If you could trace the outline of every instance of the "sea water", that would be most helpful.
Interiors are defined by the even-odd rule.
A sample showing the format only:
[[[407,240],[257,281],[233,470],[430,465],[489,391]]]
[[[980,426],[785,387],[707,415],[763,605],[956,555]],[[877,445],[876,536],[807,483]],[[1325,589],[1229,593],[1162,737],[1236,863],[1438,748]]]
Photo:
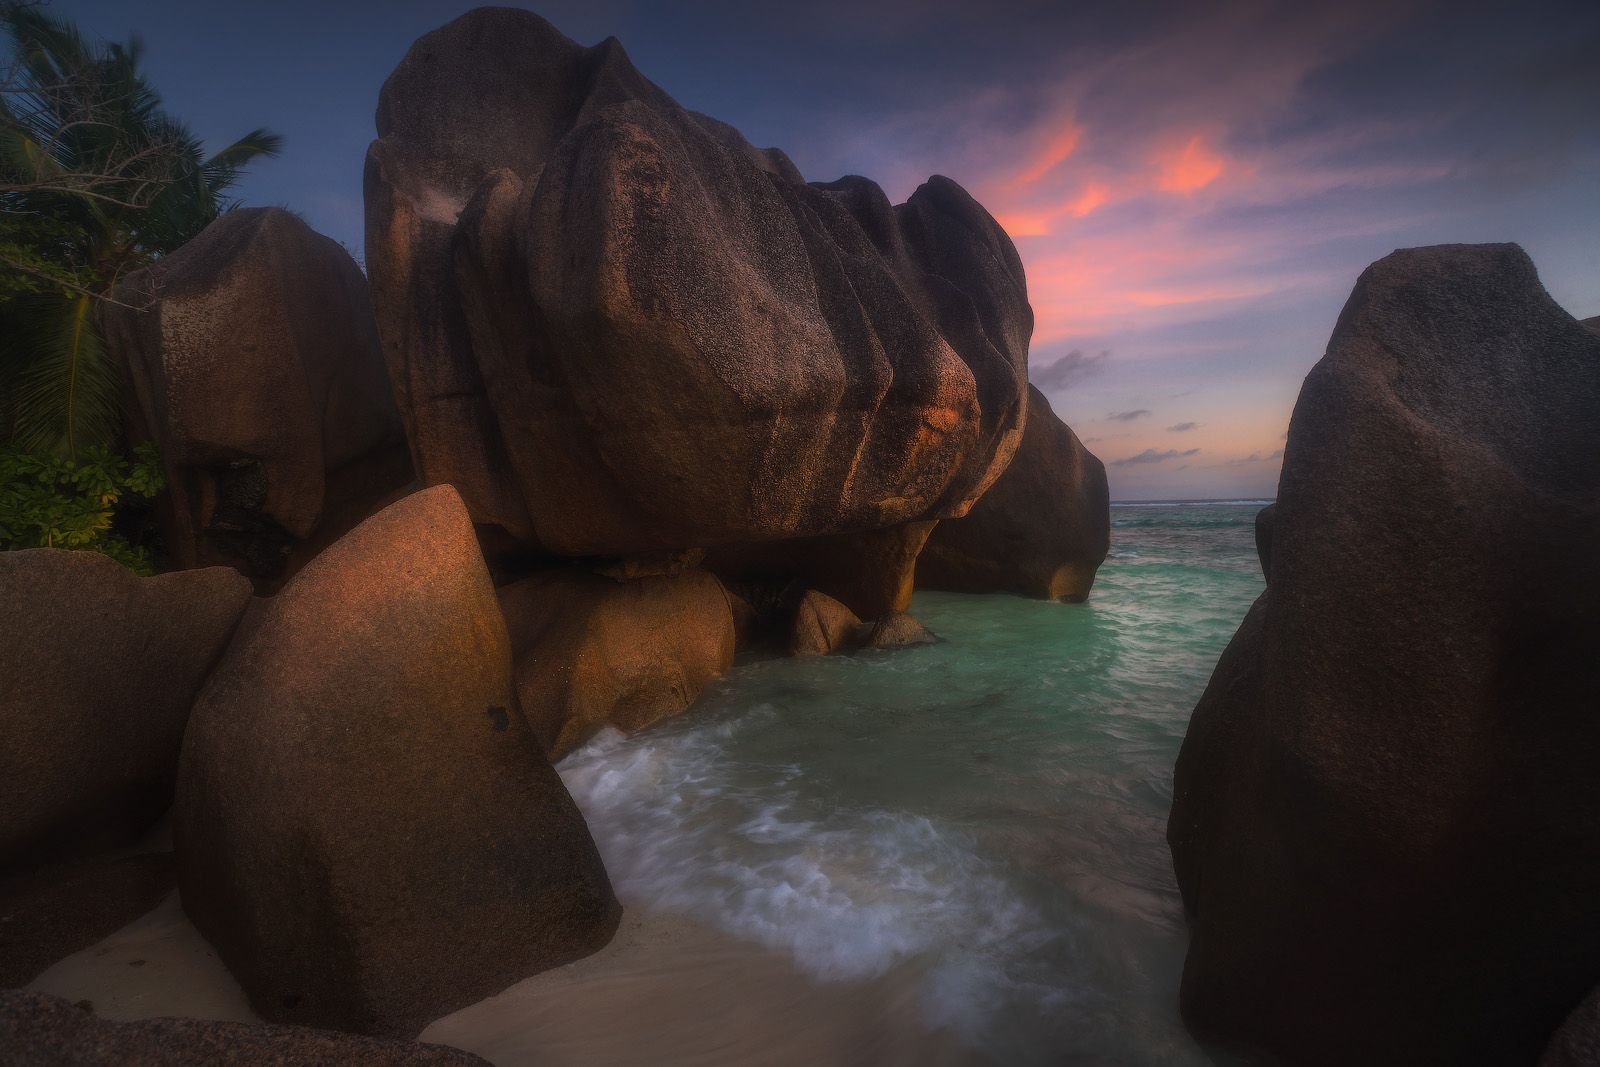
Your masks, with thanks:
[[[943,639],[936,645],[821,659],[771,660],[738,664],[687,715],[633,738],[607,734],[564,760],[559,771],[587,817],[620,897],[633,910],[678,913],[781,952],[816,980],[894,982],[911,988],[924,1021],[982,1056],[1006,1063],[1205,1063],[1177,1018],[1177,991],[1185,944],[1183,916],[1164,836],[1173,765],[1191,712],[1221,651],[1263,585],[1253,543],[1253,519],[1264,500],[1113,506],[1111,551],[1086,604],[920,592],[910,610]]]

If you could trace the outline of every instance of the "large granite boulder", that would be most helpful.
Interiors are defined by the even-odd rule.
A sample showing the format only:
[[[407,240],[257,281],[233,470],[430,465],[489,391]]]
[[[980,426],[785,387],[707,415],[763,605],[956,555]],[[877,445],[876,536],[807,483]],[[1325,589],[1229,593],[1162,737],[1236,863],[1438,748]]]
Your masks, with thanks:
[[[1009,467],[966,516],[941,522],[932,532],[916,563],[916,585],[926,588],[971,593],[1005,592],[1031,597],[1079,602],[1087,598],[1097,571],[1109,550],[1109,493],[1104,464],[1081,444],[1074,432],[1055,415],[1046,397],[1035,387],[1029,385],[1029,412],[1023,441]]]
[[[1600,341],[1552,302],[1521,248],[1488,244],[1406,249],[1373,264],[1357,282],[1322,361],[1309,373],[1292,417],[1270,539],[1270,583],[1223,656],[1194,716],[1177,765],[1168,839],[1193,932],[1182,985],[1182,1010],[1197,1035],[1299,1063],[1529,1063],[1600,972],[1600,791],[1594,787],[1600,718]]]
[[[1003,229],[955,182],[935,176],[898,207],[864,177],[808,186],[781,151],[754,149],[733,127],[684,109],[636,71],[615,39],[584,49],[529,12],[483,7],[419,39],[383,86],[366,167],[367,253],[380,334],[423,483],[457,485],[476,521],[529,548],[563,555],[606,556],[832,534],[962,514],[1004,468],[1022,434],[1027,347],[1032,325],[1021,261]]]
[[[706,683],[731,666],[736,641],[729,597],[716,577],[698,570],[619,581],[589,572],[566,570],[535,575],[498,590],[515,660],[516,689],[524,717],[553,762],[609,725],[630,734],[686,710]]]
[[[177,251],[127,278],[103,309],[109,344],[128,370],[130,438],[156,441],[170,481],[158,507],[168,553],[175,566],[234,565],[266,591],[370,512],[378,501],[411,479],[409,458],[377,339],[365,278],[346,250],[285,209],[262,208],[228,211]]]
[[[83,855],[136,840],[171,803],[183,735],[193,701],[226,646],[250,598],[250,584],[231,570],[215,568],[143,578],[100,553],[36,549],[0,553],[0,838],[0,874]]]
[[[541,971],[588,954],[608,942],[621,915],[586,825],[516,709],[508,635],[469,518],[453,488],[441,486],[407,497],[367,520],[311,562],[275,597],[257,601],[195,707],[183,748],[174,824],[183,907],[241,983],[256,1011],[270,1020],[411,1037],[431,1020]]]
[[[210,1067],[311,1067],[358,1064],[368,1067],[488,1067],[482,1058],[447,1046],[371,1038],[297,1027],[177,1018],[159,1018],[127,1022],[100,1020],[92,1012],[53,995],[18,991],[0,991],[0,1046],[10,1067],[169,1067],[180,1064],[204,1064]]]

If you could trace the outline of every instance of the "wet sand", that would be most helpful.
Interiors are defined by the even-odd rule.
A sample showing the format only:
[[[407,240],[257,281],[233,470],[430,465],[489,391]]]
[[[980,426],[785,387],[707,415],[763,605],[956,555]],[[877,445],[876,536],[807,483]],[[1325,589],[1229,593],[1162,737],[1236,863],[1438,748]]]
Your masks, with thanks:
[[[642,915],[631,907],[611,945],[585,960],[529,978],[492,997],[433,1022],[420,1037],[471,1051],[501,1067],[634,1064],[952,1065],[978,1062],[947,1032],[930,1030],[922,1021],[911,972],[891,973],[870,982],[815,983],[778,954],[676,916]],[[239,986],[183,914],[175,893],[157,908],[105,940],[55,964],[27,988],[89,1002],[102,1017],[120,1020],[167,1016],[257,1021]]]

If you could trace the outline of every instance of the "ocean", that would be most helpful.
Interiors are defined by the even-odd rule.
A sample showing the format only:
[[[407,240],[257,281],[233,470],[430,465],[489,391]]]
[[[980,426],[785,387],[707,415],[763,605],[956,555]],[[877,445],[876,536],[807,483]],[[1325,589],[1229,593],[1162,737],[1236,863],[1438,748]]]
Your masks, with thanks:
[[[935,645],[822,659],[741,661],[684,716],[630,739],[609,732],[567,758],[558,769],[589,822],[621,900],[636,914],[682,916],[784,954],[813,979],[891,984],[916,1002],[922,1021],[980,1058],[1006,1063],[1205,1063],[1177,1016],[1176,1000],[1185,942],[1183,916],[1164,837],[1173,766],[1188,719],[1218,656],[1263,585],[1253,541],[1253,518],[1265,500],[1113,505],[1111,553],[1086,604],[1068,605],[1004,597],[918,592],[910,610],[943,640]]]

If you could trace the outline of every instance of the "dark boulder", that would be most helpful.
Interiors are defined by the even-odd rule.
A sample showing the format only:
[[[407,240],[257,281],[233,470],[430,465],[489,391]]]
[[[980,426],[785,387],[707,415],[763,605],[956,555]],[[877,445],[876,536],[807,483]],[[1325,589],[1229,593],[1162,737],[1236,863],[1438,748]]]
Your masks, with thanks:
[[[1259,561],[1265,578],[1270,579],[1270,567],[1272,543],[1276,513],[1276,504],[1271,504],[1261,509],[1257,514],[1254,525],[1255,541]]]
[[[584,821],[517,710],[507,632],[467,514],[453,488],[441,486],[408,497],[367,520],[307,565],[275,597],[257,601],[196,705],[185,737],[174,820],[183,906],[266,1019],[412,1037],[429,1021],[606,944],[621,914]]]
[[[1546,294],[1528,257],[1514,245],[1405,249],[1372,265],[1355,286],[1323,359],[1308,376],[1292,417],[1271,536],[1271,583],[1224,654],[1193,718],[1176,770],[1169,839],[1193,934],[1182,985],[1182,1010],[1197,1035],[1295,1063],[1529,1063],[1600,973],[1600,792],[1594,785],[1600,714],[1600,338],[1582,328]]]
[[[834,535],[723,547],[709,553],[706,566],[733,584],[754,583],[776,588],[792,584],[826,593],[863,618],[876,618],[907,609],[913,593],[918,556],[936,523],[921,521]]]
[[[584,49],[529,12],[482,7],[419,39],[383,86],[366,167],[367,253],[380,334],[423,484],[455,484],[476,521],[533,550],[569,556],[614,556],[845,533],[961,514],[1005,467],[1022,433],[1027,346],[1032,325],[1021,261],[1003,229],[955,182],[935,176],[897,207],[863,177],[808,185],[781,151],[754,148],[730,126],[685,110],[635,70],[615,39]]]
[[[183,735],[194,699],[227,644],[250,598],[250,584],[231,570],[215,568],[143,578],[100,553],[37,549],[0,553],[0,837],[0,872],[23,870],[47,862],[78,857],[135,841],[171,803]]]
[[[1029,385],[1029,412],[1024,437],[1009,467],[964,517],[943,520],[932,532],[915,566],[918,587],[972,593],[1006,592],[1031,597],[1079,602],[1086,598],[1110,546],[1109,490],[1103,463],[1084,448],[1072,430],[1055,415],[1043,393]]]
[[[182,248],[126,279],[104,310],[109,343],[128,370],[130,437],[157,443],[170,481],[158,507],[167,550],[176,567],[231,564],[267,590],[356,523],[411,477],[409,457],[379,347],[365,278],[346,250],[284,209],[262,208],[228,211]]]
[[[566,570],[535,575],[498,590],[515,660],[515,682],[523,715],[551,761],[557,760],[608,725],[630,734],[683,711],[696,699],[705,684],[731,666],[735,644],[735,625],[729,597],[716,577],[699,570],[620,581],[585,571]]]
[[[204,1064],[210,1067],[333,1067],[351,1063],[371,1067],[488,1067],[487,1062],[470,1053],[439,1045],[379,1039],[297,1027],[177,1018],[159,1018],[128,1022],[107,1021],[59,997],[20,991],[0,991],[0,1048],[9,1067],[168,1067],[180,1064]]]

